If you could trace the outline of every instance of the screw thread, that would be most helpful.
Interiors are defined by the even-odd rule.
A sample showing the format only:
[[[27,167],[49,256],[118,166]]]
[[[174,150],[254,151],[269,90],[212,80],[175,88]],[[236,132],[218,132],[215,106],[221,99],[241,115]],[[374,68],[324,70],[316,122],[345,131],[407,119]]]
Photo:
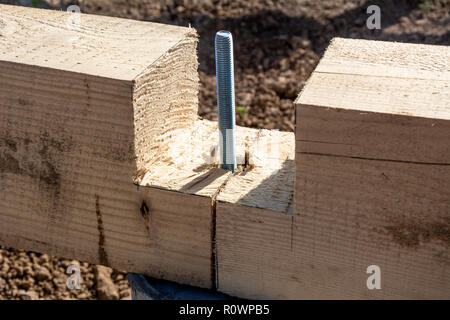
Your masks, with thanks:
[[[234,82],[233,42],[231,33],[227,31],[220,31],[216,33],[215,42],[216,75],[217,83],[217,102],[218,110],[219,132],[219,144],[221,161],[221,165],[223,169],[235,171],[236,167],[235,134],[235,105]]]

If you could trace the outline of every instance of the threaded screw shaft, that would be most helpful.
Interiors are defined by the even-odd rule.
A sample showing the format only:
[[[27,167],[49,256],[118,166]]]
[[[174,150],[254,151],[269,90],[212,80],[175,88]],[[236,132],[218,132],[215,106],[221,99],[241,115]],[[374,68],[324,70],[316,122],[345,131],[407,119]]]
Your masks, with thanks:
[[[235,123],[235,105],[234,82],[233,40],[231,32],[225,31],[217,31],[215,38],[215,56],[216,68],[217,90],[218,121],[219,123],[219,143],[221,166],[223,169],[230,170],[234,172],[237,166],[236,162]]]

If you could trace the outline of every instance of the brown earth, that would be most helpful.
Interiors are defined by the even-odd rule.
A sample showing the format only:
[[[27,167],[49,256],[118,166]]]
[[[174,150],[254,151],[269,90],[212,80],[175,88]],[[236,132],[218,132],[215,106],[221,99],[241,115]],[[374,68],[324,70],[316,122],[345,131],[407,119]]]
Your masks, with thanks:
[[[450,0],[381,0],[377,1],[357,0],[259,0],[169,0],[151,1],[127,0],[41,1],[23,0],[19,1],[0,1],[0,3],[36,3],[45,8],[64,9],[70,4],[78,4],[82,12],[122,17],[187,26],[189,24],[196,28],[200,36],[199,50],[200,96],[200,115],[213,120],[217,118],[214,55],[214,35],[217,30],[224,29],[231,31],[234,36],[237,119],[238,125],[294,131],[294,115],[293,102],[318,62],[331,38],[338,36],[345,37],[446,45],[450,45]],[[0,248],[0,299],[71,299],[128,299],[130,292],[125,273],[84,263],[51,257],[30,252]],[[66,285],[67,267],[72,264],[80,264],[82,281],[80,290],[68,290]],[[381,8],[381,30],[369,30],[366,26],[366,8],[373,3]]]

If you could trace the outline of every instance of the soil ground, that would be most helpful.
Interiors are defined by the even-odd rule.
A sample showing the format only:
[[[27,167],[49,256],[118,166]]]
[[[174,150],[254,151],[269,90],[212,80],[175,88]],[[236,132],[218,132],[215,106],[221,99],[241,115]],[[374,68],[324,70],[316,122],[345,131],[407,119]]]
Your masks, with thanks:
[[[450,0],[373,0],[272,0],[158,0],[150,1],[136,0],[32,1],[0,1],[4,3],[38,5],[45,8],[64,9],[71,4],[78,4],[83,12],[187,26],[191,24],[200,34],[199,51],[199,71],[201,84],[199,112],[201,116],[213,120],[217,119],[214,53],[214,35],[217,30],[224,29],[233,32],[235,53],[235,77],[237,116],[237,124],[246,126],[294,131],[294,114],[293,101],[301,90],[333,36],[443,45],[450,45]],[[128,299],[130,293],[125,273],[116,270],[110,271],[85,263],[56,258],[29,252],[0,248],[0,299],[61,299],[65,298],[84,299],[106,298],[111,299]],[[64,281],[69,276],[65,272],[69,264],[80,264],[82,284],[81,290],[68,290]],[[381,8],[381,30],[370,30],[366,27],[367,7],[374,4]]]

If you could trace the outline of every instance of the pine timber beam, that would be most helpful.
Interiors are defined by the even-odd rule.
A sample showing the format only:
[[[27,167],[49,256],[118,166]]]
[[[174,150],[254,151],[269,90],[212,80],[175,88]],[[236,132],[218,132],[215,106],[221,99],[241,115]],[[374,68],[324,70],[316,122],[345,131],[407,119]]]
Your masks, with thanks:
[[[192,130],[197,118],[198,90],[197,57],[196,53],[197,35],[193,29],[124,19],[81,14],[79,28],[71,28],[72,13],[0,5],[0,114],[0,244],[87,261],[203,287],[211,287],[211,199],[154,188],[139,188],[132,178],[161,162],[177,133]]]
[[[230,294],[249,298],[328,299],[450,299],[450,47],[344,39],[334,39],[295,103],[296,107],[296,149],[295,214],[291,217],[272,210],[249,208],[239,204],[240,200],[232,204],[217,202],[218,289]],[[381,289],[368,290],[366,283],[368,278],[367,268],[372,265],[379,265],[381,273]]]

